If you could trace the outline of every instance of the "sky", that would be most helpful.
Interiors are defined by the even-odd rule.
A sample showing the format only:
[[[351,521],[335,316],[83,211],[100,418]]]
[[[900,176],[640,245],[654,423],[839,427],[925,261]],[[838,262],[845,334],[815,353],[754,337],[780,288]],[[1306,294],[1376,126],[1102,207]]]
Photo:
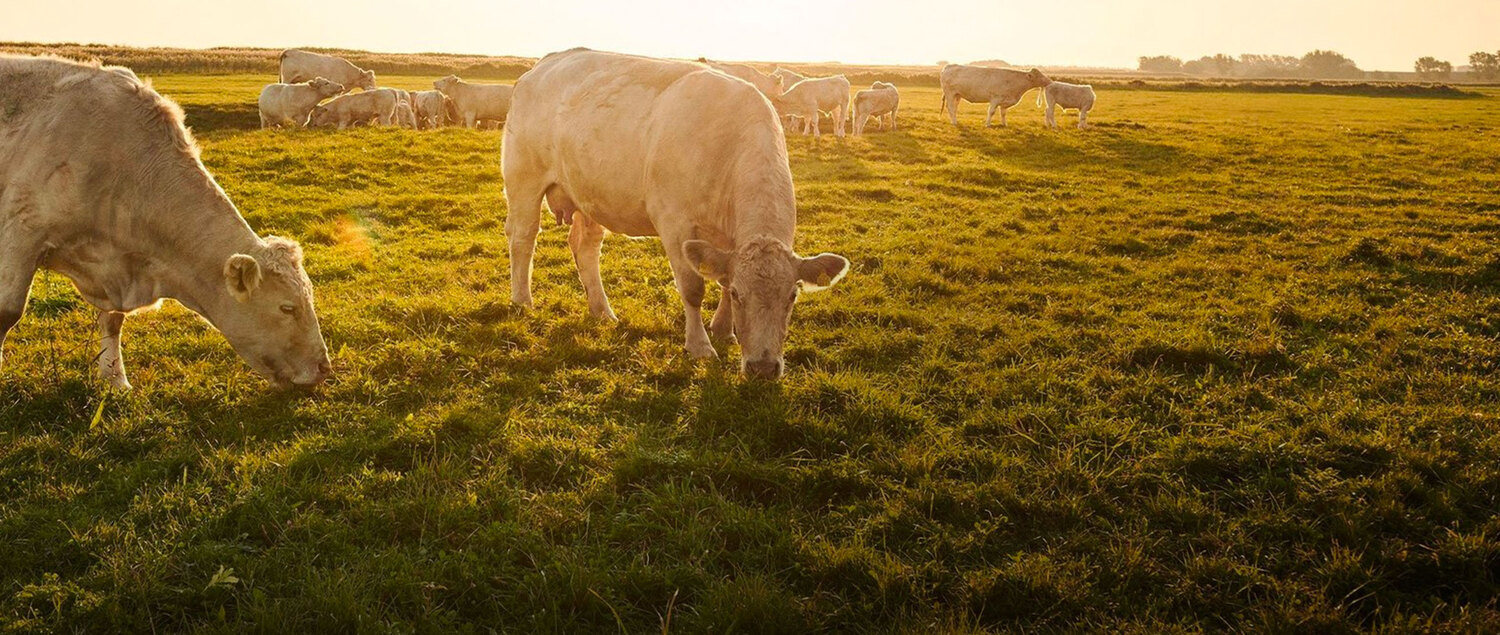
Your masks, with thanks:
[[[216,46],[296,47],[321,46],[392,52],[443,52],[532,57],[577,46],[655,56],[733,60],[914,64],[1001,59],[1015,64],[1133,68],[1139,55],[1173,55],[1187,59],[1215,53],[1301,54],[1316,48],[1341,51],[1367,70],[1409,70],[1417,57],[1430,55],[1462,65],[1472,51],[1500,51],[1500,0],[1071,0],[1056,2],[989,0],[894,1],[786,0],[271,0],[0,0],[0,41],[65,42],[201,48]]]

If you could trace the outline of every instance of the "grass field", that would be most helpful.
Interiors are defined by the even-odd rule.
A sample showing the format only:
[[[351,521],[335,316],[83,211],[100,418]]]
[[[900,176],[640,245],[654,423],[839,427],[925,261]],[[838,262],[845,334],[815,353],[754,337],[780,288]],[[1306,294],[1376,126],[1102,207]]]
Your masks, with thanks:
[[[254,131],[259,76],[158,76],[156,87],[184,104],[210,167],[256,229],[302,240],[337,374],[315,394],[277,393],[252,374],[217,333],[177,305],[127,320],[125,348],[135,392],[110,394],[92,377],[93,314],[58,274],[42,274],[0,370],[0,630],[748,632],[1069,630],[1500,630],[1500,95],[1460,100],[1103,90],[1091,130],[1048,132],[1028,101],[1004,129],[982,129],[982,108],[967,105],[959,129],[940,121],[934,89],[906,89],[900,131],[844,140],[789,139],[799,202],[799,252],[839,251],[855,264],[839,288],[804,296],[793,316],[786,377],[778,386],[740,380],[735,350],[713,364],[687,359],[670,272],[656,240],[607,239],[603,276],[621,323],[590,320],[562,231],[547,220],[538,254],[535,312],[509,308],[497,131]],[[431,78],[400,77],[386,83],[423,88]]]

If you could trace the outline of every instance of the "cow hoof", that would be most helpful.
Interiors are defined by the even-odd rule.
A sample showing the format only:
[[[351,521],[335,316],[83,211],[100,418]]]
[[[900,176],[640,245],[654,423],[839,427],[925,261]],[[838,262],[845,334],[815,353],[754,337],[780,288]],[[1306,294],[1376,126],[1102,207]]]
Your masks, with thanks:
[[[698,343],[689,343],[687,347],[691,358],[699,360],[714,359],[718,357],[717,352],[709,342],[700,342]]]
[[[126,377],[122,374],[118,375],[101,377],[111,389],[123,391],[131,391],[133,387]]]
[[[596,319],[613,323],[619,322],[619,318],[611,309],[607,307],[601,311],[597,310],[591,310],[591,315]]]

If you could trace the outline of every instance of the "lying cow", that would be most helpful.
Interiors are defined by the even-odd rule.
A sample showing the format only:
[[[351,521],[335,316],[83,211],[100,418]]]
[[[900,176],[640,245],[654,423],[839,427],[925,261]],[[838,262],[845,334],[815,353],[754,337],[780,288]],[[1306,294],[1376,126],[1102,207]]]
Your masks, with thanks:
[[[965,65],[949,64],[942,69],[940,76],[943,98],[941,110],[947,112],[953,125],[958,125],[957,110],[962,100],[989,104],[985,124],[989,126],[997,107],[1000,111],[1002,127],[1006,125],[1006,111],[1017,104],[1028,90],[1045,86],[1052,81],[1039,70],[1022,71]]]
[[[83,298],[97,308],[102,350],[96,359],[101,377],[113,387],[129,388],[120,346],[122,323],[128,313],[157,306],[163,298],[172,298],[209,320],[253,369],[278,384],[316,385],[329,374],[329,362],[298,244],[282,238],[256,236],[203,165],[179,107],[127,73],[61,59],[0,55],[0,181],[0,342],[23,315],[35,271],[42,266],[70,278]]]
[[[323,127],[335,125],[340,131],[352,125],[365,124],[375,119],[380,125],[389,126],[395,119],[397,106],[399,101],[398,93],[392,89],[376,89],[362,92],[342,95],[313,109],[308,122],[308,127]]]
[[[280,54],[280,83],[299,83],[322,77],[345,86],[348,91],[358,87],[364,90],[372,90],[376,88],[375,72],[362,69],[340,57],[295,49],[287,49]]]
[[[830,253],[802,259],[793,252],[796,208],[785,143],[773,109],[753,87],[693,63],[575,49],[546,56],[517,81],[514,106],[502,143],[513,304],[531,307],[532,262],[544,199],[560,222],[572,225],[569,240],[592,314],[605,319],[614,319],[598,270],[605,230],[636,236],[660,235],[686,314],[686,348],[695,359],[716,357],[701,316],[705,277],[719,282],[724,292],[711,324],[714,335],[723,342],[737,336],[743,350],[743,372],[754,377],[778,378],[791,309],[800,291],[832,286],[848,271],[848,260]]]
[[[275,83],[265,86],[259,96],[258,102],[261,128],[278,127],[288,124],[299,126],[306,126],[312,111],[322,100],[345,92],[343,85],[318,77],[308,82],[291,84]]]
[[[1077,128],[1082,129],[1087,127],[1087,116],[1095,102],[1095,94],[1091,86],[1052,81],[1038,93],[1038,106],[1046,101],[1045,121],[1048,128],[1057,128],[1055,117],[1055,109],[1077,109],[1079,113]]]
[[[466,127],[475,128],[477,123],[482,120],[502,121],[506,119],[511,107],[513,86],[502,85],[475,84],[466,82],[454,75],[450,75],[434,82],[433,87],[451,99],[460,119]]]
[[[435,90],[419,91],[412,93],[412,105],[418,129],[435,129],[441,127],[447,119],[445,103],[446,99],[442,92]]]
[[[704,63],[716,70],[734,77],[742,79],[750,83],[768,98],[773,98],[781,93],[780,83],[777,79],[765,74],[746,64],[711,61],[700,57],[700,63]]]
[[[797,115],[803,119],[802,133],[821,136],[820,112],[830,112],[835,124],[835,134],[840,138],[844,136],[850,87],[850,83],[844,75],[802,80],[795,84],[775,100],[778,109],[781,114]]]
[[[876,117],[878,131],[881,127],[884,117],[889,116],[891,130],[896,130],[896,115],[899,104],[899,94],[896,86],[888,82],[873,82],[869,89],[858,91],[855,95],[852,106],[853,120],[853,135],[862,135],[868,117]]]

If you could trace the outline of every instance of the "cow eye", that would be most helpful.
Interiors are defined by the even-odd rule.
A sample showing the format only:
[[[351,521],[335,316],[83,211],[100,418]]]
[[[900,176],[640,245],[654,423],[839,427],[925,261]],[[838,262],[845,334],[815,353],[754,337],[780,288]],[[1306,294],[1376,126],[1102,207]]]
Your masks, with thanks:
[[[296,306],[289,304],[285,304],[280,306],[281,312],[288,315],[293,315],[296,311]]]

